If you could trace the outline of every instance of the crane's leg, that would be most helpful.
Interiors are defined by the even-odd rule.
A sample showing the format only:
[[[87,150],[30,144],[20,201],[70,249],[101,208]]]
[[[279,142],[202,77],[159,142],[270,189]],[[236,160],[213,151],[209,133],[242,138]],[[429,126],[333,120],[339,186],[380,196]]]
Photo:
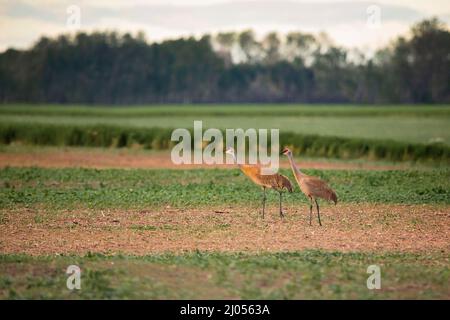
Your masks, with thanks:
[[[315,201],[317,210],[319,225],[322,226],[320,216],[319,206],[316,198]]]
[[[313,205],[312,203],[312,199],[310,196],[310,218],[309,223],[311,227],[312,224],[312,209]]]
[[[280,196],[279,208],[280,212],[280,217],[283,218],[284,216],[283,212],[282,211],[282,192],[279,192]]]
[[[265,210],[266,194],[266,189],[267,188],[263,187],[263,193],[262,208],[262,217],[264,220]]]

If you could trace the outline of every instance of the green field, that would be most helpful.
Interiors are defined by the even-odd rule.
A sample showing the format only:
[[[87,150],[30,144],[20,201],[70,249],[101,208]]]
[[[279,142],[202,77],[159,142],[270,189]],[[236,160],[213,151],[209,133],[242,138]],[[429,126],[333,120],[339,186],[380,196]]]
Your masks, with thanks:
[[[211,127],[220,129],[233,128],[271,128],[280,129],[280,144],[290,146],[296,155],[327,158],[425,162],[437,164],[450,164],[450,109],[446,106],[411,106],[407,107],[389,106],[378,107],[358,106],[306,106],[302,105],[282,106],[234,106],[162,106],[124,108],[53,106],[4,106],[0,108],[0,143],[7,144],[52,145],[108,147],[139,147],[147,149],[169,149],[173,144],[170,140],[172,130],[176,128],[185,128],[193,130],[193,120],[202,120],[204,130]]]
[[[107,107],[6,105],[0,109],[0,299],[131,299],[209,299],[450,299],[450,255],[449,251],[450,177],[450,106],[329,106],[266,105],[164,106],[117,108]],[[204,127],[280,128],[280,141],[294,150],[299,166],[304,160],[325,162],[330,167],[326,170],[304,169],[305,173],[321,177],[336,191],[339,200],[337,206],[320,201],[324,227],[308,224],[308,201],[296,185],[290,169],[280,170],[295,183],[294,193],[283,195],[284,219],[278,216],[278,194],[269,189],[266,216],[263,220],[260,213],[262,191],[236,168],[226,169],[138,169],[132,166],[119,169],[96,169],[77,162],[69,168],[52,167],[52,157],[74,154],[81,159],[95,160],[125,154],[131,159],[135,156],[159,159],[169,154],[171,129],[178,127],[192,128],[193,120],[203,120]],[[80,266],[82,273],[82,290],[69,291],[66,287],[66,267],[73,264]],[[375,263],[382,269],[382,290],[370,290],[366,287],[367,267]],[[51,167],[13,167],[8,160],[38,157]],[[366,164],[365,168],[337,169],[337,164]],[[370,169],[370,164],[379,164],[380,170]]]
[[[408,298],[413,299],[447,299],[449,293],[447,285],[450,279],[450,269],[448,265],[448,256],[437,254],[420,255],[410,254],[345,254],[337,252],[304,251],[295,253],[258,254],[254,255],[242,254],[204,253],[199,252],[182,255],[165,254],[140,257],[91,255],[82,258],[78,256],[54,257],[32,257],[21,255],[0,255],[0,299],[184,299],[382,299]],[[383,285],[387,290],[368,290],[366,286],[367,266],[375,263],[388,270],[383,276]],[[72,263],[81,267],[82,275],[81,290],[68,291],[65,285],[66,279],[65,268]],[[16,268],[15,275],[10,275],[5,271]]]
[[[221,129],[232,128],[282,128],[281,130],[289,132],[330,136],[337,136],[351,138],[355,137],[371,139],[388,139],[405,142],[419,143],[442,142],[450,145],[450,120],[445,118],[424,118],[416,117],[406,118],[398,116],[386,117],[373,117],[369,116],[355,117],[325,117],[310,116],[306,117],[282,116],[277,116],[273,119],[266,116],[258,116],[244,117],[230,116],[218,118],[210,116],[164,116],[132,118],[84,117],[44,116],[33,116],[3,115],[1,121],[9,123],[48,124],[87,126],[92,125],[102,125],[147,128],[157,127],[178,128],[185,128],[192,129],[195,120],[202,120],[204,128],[217,128]]]
[[[82,117],[109,117],[130,118],[174,115],[179,116],[195,115],[200,116],[252,116],[256,114],[270,117],[274,115],[287,116],[319,116],[324,117],[347,116],[392,116],[441,117],[450,115],[449,105],[348,105],[292,104],[231,104],[223,105],[217,104],[209,105],[205,104],[193,105],[160,105],[138,106],[110,106],[62,105],[42,104],[30,105],[12,104],[0,106],[0,114],[7,115],[36,115]]]
[[[239,170],[206,169],[202,170],[135,170],[56,169],[30,168],[7,168],[0,170],[0,208],[13,208],[17,206],[43,206],[53,208],[70,208],[83,207],[99,209],[104,208],[132,208],[137,209],[166,206],[187,207],[214,206],[218,208],[234,204],[254,203],[258,206],[262,192],[244,178]],[[340,202],[419,204],[423,203],[450,204],[450,169],[421,171],[411,170],[380,171],[306,170],[308,174],[319,176],[328,181],[338,194]],[[292,205],[302,202],[306,206],[306,198],[298,192],[285,198],[286,203]],[[269,192],[269,199],[275,202],[278,196],[277,192]],[[292,176],[290,170],[281,170],[285,175]]]
[[[0,298],[5,299],[143,299],[204,299],[208,298],[253,299],[448,299],[450,295],[448,284],[450,275],[449,254],[445,251],[435,251],[414,253],[390,252],[344,252],[321,250],[310,250],[283,252],[246,252],[244,248],[235,253],[197,251],[180,254],[173,253],[137,255],[123,254],[97,254],[94,246],[93,253],[44,255],[6,254],[0,255]],[[77,225],[60,225],[56,222],[67,216],[71,219],[97,219],[104,210],[124,210],[139,215],[140,210],[157,210],[161,218],[155,217],[152,224],[135,221],[136,217],[120,217],[129,222],[121,229],[116,225],[105,225],[100,229],[107,232],[125,232],[150,238],[161,232],[171,237],[178,232],[184,240],[231,235],[235,233],[226,218],[216,213],[201,225],[191,222],[185,230],[165,212],[168,205],[172,210],[180,210],[178,220],[197,219],[186,215],[186,210],[204,208],[212,212],[221,212],[231,207],[246,207],[258,212],[261,192],[237,170],[108,170],[82,169],[4,168],[0,172],[0,229],[13,221],[25,219],[24,228],[48,228],[47,238],[62,228],[70,233],[82,232]],[[450,171],[446,169],[432,170],[380,171],[307,170],[307,173],[318,175],[330,182],[339,196],[339,206],[356,204],[431,205],[438,211],[446,211],[450,202]],[[388,211],[362,225],[349,222],[345,216],[344,230],[377,230],[377,223],[388,231],[396,224],[419,230],[429,226],[426,220],[415,214],[405,220],[394,211]],[[292,208],[298,208],[306,217],[307,201],[299,192],[285,196],[289,224],[304,224],[304,220],[292,214]],[[73,263],[82,269],[82,290],[69,291],[65,286],[65,268]],[[366,286],[367,267],[374,263],[383,269],[382,290],[368,290]],[[265,223],[256,221],[242,228],[268,232],[274,222]],[[273,208],[279,199],[274,192],[269,192],[268,203]],[[324,218],[327,225],[342,218],[337,216]],[[241,213],[234,217],[236,222],[245,218]],[[90,232],[98,232],[98,226],[93,226]],[[286,169],[283,174],[292,175]]]
[[[283,132],[352,138],[391,140],[414,143],[425,143],[440,142],[450,145],[450,108],[445,106],[439,107],[427,106],[399,107],[393,106],[389,107],[319,106],[278,106],[177,106],[141,108],[123,108],[117,109],[93,107],[27,107],[13,106],[0,108],[1,123],[51,124],[56,125],[74,125],[78,126],[101,125],[146,128],[160,127],[171,128],[193,128],[193,120],[202,120],[205,128],[217,128],[221,129],[230,128],[278,128]]]

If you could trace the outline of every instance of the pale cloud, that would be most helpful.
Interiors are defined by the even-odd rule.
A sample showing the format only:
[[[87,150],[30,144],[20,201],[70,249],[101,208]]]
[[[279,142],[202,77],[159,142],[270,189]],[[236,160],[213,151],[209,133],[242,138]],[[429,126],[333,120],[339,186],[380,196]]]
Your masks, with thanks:
[[[2,31],[0,34],[0,50],[2,51],[12,46],[20,48],[26,47],[37,41],[40,36],[44,34],[48,36],[56,36],[61,33],[67,31],[64,27],[56,25],[55,24],[31,18],[16,18],[2,17],[0,20],[0,28]]]
[[[332,39],[339,39],[338,44],[348,47],[356,47],[366,52],[373,53],[376,49],[386,45],[399,34],[406,34],[409,29],[409,25],[396,22],[389,22],[381,23],[380,28],[369,28],[366,23],[358,23],[337,25],[327,32]]]
[[[66,8],[73,4],[80,6],[82,14],[81,19],[81,30],[87,31],[100,30],[116,30],[122,32],[130,32],[145,31],[149,40],[156,40],[228,30],[254,29],[259,35],[274,30],[282,33],[297,30],[316,33],[325,31],[340,45],[371,50],[386,44],[394,37],[407,31],[411,24],[432,15],[437,15],[446,22],[450,22],[450,0],[421,1],[393,0],[395,1],[379,0],[375,2],[360,0],[338,0],[256,1],[196,0],[192,1],[172,0],[167,1],[157,0],[99,0],[95,1],[81,0],[18,0],[14,1],[0,0],[0,51],[10,47],[24,48],[32,44],[42,35],[51,36],[71,31],[65,25],[67,17]],[[381,7],[381,25],[379,29],[369,29],[366,24],[367,17],[366,8],[375,3]]]

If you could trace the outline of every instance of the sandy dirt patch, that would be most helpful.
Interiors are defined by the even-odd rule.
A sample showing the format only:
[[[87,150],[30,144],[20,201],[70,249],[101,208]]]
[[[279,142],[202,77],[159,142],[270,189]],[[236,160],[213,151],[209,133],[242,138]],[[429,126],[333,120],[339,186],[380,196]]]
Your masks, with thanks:
[[[307,249],[320,249],[346,251],[382,252],[387,251],[416,252],[439,251],[450,253],[450,206],[415,205],[343,204],[336,206],[324,206],[322,214],[323,227],[319,227],[315,216],[311,227],[308,223],[308,210],[307,206],[286,208],[286,217],[280,220],[275,207],[269,207],[270,212],[263,221],[256,209],[233,207],[210,209],[181,209],[169,208],[145,211],[121,210],[96,210],[50,211],[30,209],[3,210],[0,228],[0,253],[25,253],[35,255],[98,252],[111,254],[120,252],[130,254],[143,255],[164,252],[179,252],[195,250],[226,251],[287,251]]]
[[[136,168],[159,169],[178,169],[213,168],[234,168],[234,165],[175,165],[171,160],[169,152],[161,152],[149,154],[140,153],[131,151],[89,150],[83,149],[81,150],[64,148],[60,150],[43,150],[25,153],[21,152],[0,152],[0,167],[12,166],[17,167],[29,167],[29,166],[62,168],[68,167],[103,168]],[[406,169],[407,165],[387,165],[372,163],[329,162],[317,160],[309,160],[299,159],[302,167],[306,169],[346,169],[385,170]],[[281,168],[290,168],[287,161],[284,157],[279,159]]]

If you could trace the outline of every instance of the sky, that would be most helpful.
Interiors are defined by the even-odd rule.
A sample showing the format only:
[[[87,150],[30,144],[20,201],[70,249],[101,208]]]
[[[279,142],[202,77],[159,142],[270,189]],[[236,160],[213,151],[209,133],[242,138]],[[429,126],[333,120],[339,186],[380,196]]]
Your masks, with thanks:
[[[292,31],[299,31],[316,33],[325,32],[331,37],[336,45],[370,51],[386,45],[398,35],[406,35],[411,25],[425,18],[436,16],[450,26],[450,0],[380,0],[376,1],[356,0],[211,0],[165,0],[99,0],[95,1],[79,0],[0,0],[0,52],[12,47],[22,49],[30,47],[41,36],[53,36],[81,31],[99,31],[112,30],[135,33],[143,31],[148,41],[160,41],[164,39],[185,36],[199,36],[205,33],[215,33],[221,31],[236,31],[252,28],[259,37],[270,31],[285,33]]]

